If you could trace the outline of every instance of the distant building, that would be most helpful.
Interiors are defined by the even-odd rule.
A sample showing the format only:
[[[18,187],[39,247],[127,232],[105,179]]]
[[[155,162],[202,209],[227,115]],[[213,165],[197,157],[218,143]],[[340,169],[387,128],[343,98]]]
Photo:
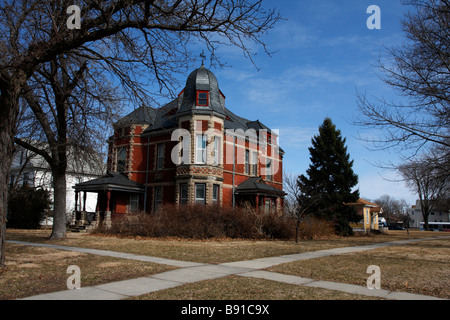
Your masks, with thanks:
[[[433,208],[432,212],[428,215],[428,222],[450,222],[450,210],[449,201],[439,201]],[[421,225],[424,221],[421,206],[420,200],[417,200],[415,205],[408,211],[410,226],[412,228],[421,228]]]
[[[178,98],[159,108],[141,106],[114,124],[114,135],[109,138],[108,174],[98,179],[78,184],[74,187],[77,193],[86,192],[98,194],[98,203],[96,221],[106,219],[108,224],[112,218],[135,212],[155,213],[161,204],[189,204],[216,205],[229,207],[247,204],[264,211],[274,211],[281,210],[284,197],[282,175],[283,152],[278,145],[278,134],[267,127],[258,120],[249,120],[238,116],[225,107],[225,96],[219,88],[219,84],[214,74],[202,65],[188,76],[185,88],[179,93]]]
[[[36,188],[42,188],[50,191],[51,200],[53,200],[53,180],[51,170],[45,159],[41,156],[19,146],[16,146],[16,152],[14,156],[10,172],[9,184],[10,188],[19,188],[24,185]],[[105,167],[100,158],[96,161],[76,161],[74,156],[69,155],[68,166],[66,174],[66,212],[69,219],[71,218],[75,207],[74,192],[73,188],[76,184],[96,178],[102,175]],[[97,200],[95,196],[85,203],[87,210],[95,210]]]
[[[355,229],[358,229],[366,231],[375,230],[379,230],[379,221],[380,215],[383,211],[382,207],[377,204],[361,198],[355,203],[348,204],[356,208],[357,212],[361,217],[361,221],[358,223],[354,223],[350,225]]]

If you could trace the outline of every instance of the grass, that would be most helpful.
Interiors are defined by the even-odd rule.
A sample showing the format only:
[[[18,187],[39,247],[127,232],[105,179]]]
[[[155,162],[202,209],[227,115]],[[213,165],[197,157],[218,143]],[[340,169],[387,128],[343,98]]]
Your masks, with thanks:
[[[171,259],[215,264],[219,263],[245,260],[342,247],[413,238],[448,236],[448,234],[433,232],[411,232],[409,238],[405,231],[391,231],[387,234],[303,241],[296,243],[292,241],[256,241],[223,239],[203,241],[191,241],[174,238],[159,239],[151,238],[120,238],[86,234],[68,233],[65,240],[49,240],[50,230],[19,230],[7,229],[7,240],[16,240],[100,249],[167,258]],[[369,265],[379,265],[381,269],[382,289],[410,292],[449,298],[450,275],[448,266],[450,261],[450,239],[441,239],[373,250],[361,253],[347,254],[280,265],[268,270],[317,279],[364,285],[367,278],[366,270]],[[6,248],[7,271],[0,274],[0,299],[13,299],[48,292],[65,290],[68,276],[66,272],[68,266],[73,264],[81,267],[81,286],[88,286],[144,276],[167,271],[174,268],[155,264],[37,247],[30,247],[7,243]],[[266,280],[241,278],[234,276],[191,284],[150,294],[140,298],[147,299],[347,299],[365,299],[369,298],[344,294],[339,292],[278,283]]]
[[[67,273],[67,268],[71,265],[79,265],[81,272],[81,286],[90,286],[117,281],[136,278],[175,269],[176,268],[151,263],[128,260],[52,249],[11,244],[6,244],[7,270],[0,274],[0,300],[15,299],[45,293],[67,290],[67,280],[71,273]]]
[[[412,232],[409,238],[405,232],[392,231],[388,234],[384,234],[373,236],[333,237],[328,239],[300,241],[298,244],[293,241],[274,241],[223,239],[207,240],[190,240],[175,238],[151,238],[137,237],[121,238],[110,236],[105,236],[75,233],[68,233],[65,240],[49,240],[50,230],[7,230],[7,240],[16,240],[54,244],[107,250],[161,257],[171,259],[204,263],[220,263],[253,259],[327,249],[340,247],[355,246],[381,242],[400,240],[411,238],[438,236],[437,232]]]
[[[270,271],[320,280],[339,282],[365,286],[369,276],[366,272],[368,265],[376,265],[380,267],[381,275],[381,289],[434,296],[449,299],[450,295],[450,239],[441,239],[416,243],[405,246],[399,246],[377,249],[364,252],[344,254],[340,255],[295,262],[276,266],[268,269]]]
[[[160,291],[138,297],[137,300],[376,300],[376,298],[318,288],[312,288],[262,279],[249,278],[236,276],[230,276],[228,277],[188,284],[181,287],[173,288]]]

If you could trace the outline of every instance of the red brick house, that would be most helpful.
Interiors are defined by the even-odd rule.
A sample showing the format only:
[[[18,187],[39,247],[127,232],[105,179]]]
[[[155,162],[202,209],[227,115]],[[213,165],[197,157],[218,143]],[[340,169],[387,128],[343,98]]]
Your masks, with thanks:
[[[109,222],[111,217],[134,212],[155,212],[162,203],[182,204],[196,204],[228,206],[239,206],[247,203],[261,210],[280,210],[284,194],[282,184],[282,162],[284,153],[278,146],[278,134],[258,121],[251,121],[238,116],[225,107],[226,96],[220,91],[218,82],[214,74],[203,66],[188,75],[185,87],[176,99],[158,109],[142,106],[115,123],[113,136],[109,138],[108,174],[98,179],[75,185],[77,202],[76,211],[83,211],[83,201],[86,197],[86,193],[93,192],[98,194],[96,221],[104,219]]]

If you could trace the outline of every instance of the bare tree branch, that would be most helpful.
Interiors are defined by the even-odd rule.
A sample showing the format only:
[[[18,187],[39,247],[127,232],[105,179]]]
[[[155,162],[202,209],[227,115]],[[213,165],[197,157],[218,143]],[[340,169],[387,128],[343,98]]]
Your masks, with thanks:
[[[389,63],[379,61],[378,66],[383,75],[383,79],[386,84],[394,89],[404,98],[402,103],[390,102],[380,98],[369,100],[365,94],[357,92],[357,100],[361,115],[354,120],[355,124],[360,126],[379,129],[382,134],[379,138],[365,140],[371,143],[377,148],[394,148],[400,152],[406,150],[418,154],[429,146],[441,146],[449,149],[450,133],[450,5],[448,1],[434,0],[410,0],[403,3],[415,7],[415,12],[407,15],[403,22],[403,30],[408,40],[405,44],[388,50],[390,58]]]

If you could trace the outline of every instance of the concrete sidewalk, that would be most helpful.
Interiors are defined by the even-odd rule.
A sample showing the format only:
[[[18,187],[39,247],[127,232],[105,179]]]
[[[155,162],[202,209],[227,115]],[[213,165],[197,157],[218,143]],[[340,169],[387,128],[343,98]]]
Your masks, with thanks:
[[[141,261],[146,262],[150,262],[178,267],[188,267],[202,265],[201,263],[190,262],[175,260],[168,259],[157,257],[148,256],[132,254],[127,253],[104,250],[85,248],[65,246],[48,244],[27,242],[19,241],[7,240],[8,243],[23,245],[33,246],[38,247],[45,247],[60,250],[71,251],[91,254],[119,258]]]
[[[260,270],[277,265],[297,261],[353,252],[360,252],[385,247],[400,245],[422,241],[446,238],[450,237],[435,237],[431,238],[414,239],[351,247],[338,248],[295,254],[226,263],[216,265],[182,261],[102,250],[15,241],[6,241],[14,244],[37,246],[94,254],[164,264],[179,267],[178,269],[149,276],[135,279],[114,282],[95,286],[38,295],[25,298],[22,300],[116,300],[130,298],[145,294],[179,286],[190,283],[220,278],[233,275],[255,278],[259,278],[310,287],[314,287],[388,299],[403,300],[444,300],[436,297],[376,289],[370,290],[365,287],[335,282],[321,281]]]

